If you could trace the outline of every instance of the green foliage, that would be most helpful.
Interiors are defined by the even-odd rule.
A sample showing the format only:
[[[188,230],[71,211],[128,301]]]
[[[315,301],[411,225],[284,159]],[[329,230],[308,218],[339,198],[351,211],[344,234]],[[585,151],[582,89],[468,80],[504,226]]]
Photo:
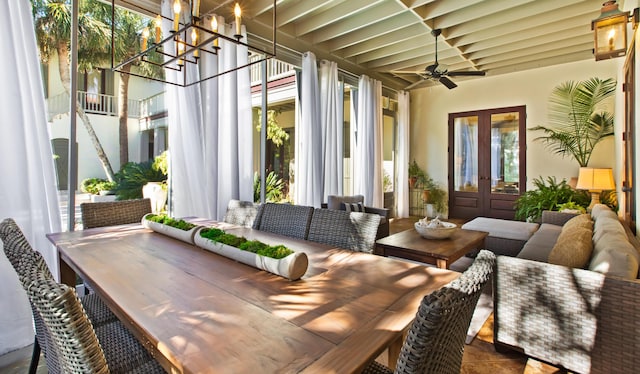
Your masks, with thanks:
[[[284,183],[282,179],[272,170],[266,177],[266,183],[265,202],[280,202],[282,199],[282,191],[284,187]],[[253,185],[254,189],[254,202],[260,202],[260,179],[257,171],[254,175],[254,181]]]
[[[538,221],[544,210],[558,210],[558,205],[572,202],[583,207],[587,207],[590,202],[590,196],[585,191],[575,190],[564,179],[558,183],[555,177],[547,177],[546,181],[540,177],[533,180],[536,189],[524,192],[516,201],[515,206],[516,210],[515,215],[516,219],[530,221]]]
[[[424,174],[424,171],[420,168],[415,159],[413,161],[409,163],[408,172],[409,177],[419,177]]]
[[[448,209],[448,203],[447,192],[423,170],[422,170],[414,159],[409,165],[409,177],[413,177],[417,178],[415,188],[422,188],[425,190],[429,190],[429,197],[426,203],[433,204],[437,212],[446,212]]]
[[[163,182],[167,180],[167,175],[162,165],[166,165],[166,155],[159,155],[154,161],[148,161],[140,163],[130,162],[124,165],[120,171],[115,176],[117,185],[115,189],[118,200],[142,198],[142,187],[149,182]]]
[[[162,215],[148,214],[145,219],[162,224],[186,231],[190,230],[197,226],[181,219],[175,219],[166,215]]]
[[[601,140],[614,134],[614,127],[613,114],[605,111],[597,112],[599,105],[606,99],[614,95],[616,88],[616,80],[609,79],[592,78],[581,82],[567,81],[554,88],[549,99],[549,112],[548,116],[549,126],[539,126],[529,129],[535,131],[543,131],[545,135],[533,139],[544,142],[548,148],[564,157],[569,156],[573,157],[582,168],[587,166],[594,148]]]
[[[567,210],[573,210],[577,211],[582,214],[586,212],[586,208],[572,201],[569,201],[569,202],[557,205],[557,209],[560,211]]]
[[[279,124],[276,118],[281,112],[274,110],[267,110],[267,139],[271,140],[275,146],[279,147],[283,145],[285,141],[289,139],[289,134],[285,132]],[[258,124],[256,127],[257,131],[261,131],[262,117],[262,111],[258,109]]]
[[[105,179],[99,178],[87,178],[82,181],[80,187],[82,192],[88,193],[96,195],[100,193],[100,191],[109,191],[113,190],[116,186],[116,182],[111,182]]]
[[[243,237],[238,237],[232,234],[225,233],[224,231],[216,228],[208,228],[200,230],[201,237],[217,242],[232,246],[242,250],[254,253],[261,256],[279,259],[286,257],[294,252],[290,249],[282,245],[270,246],[269,245],[256,240],[248,240]]]

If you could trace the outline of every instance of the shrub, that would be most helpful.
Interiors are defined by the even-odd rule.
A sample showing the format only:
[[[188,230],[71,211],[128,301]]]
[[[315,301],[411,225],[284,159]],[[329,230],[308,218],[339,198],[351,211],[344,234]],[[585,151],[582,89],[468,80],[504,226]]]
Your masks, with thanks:
[[[537,189],[526,191],[516,200],[515,205],[516,210],[515,215],[516,219],[530,221],[538,221],[544,210],[558,210],[558,205],[570,202],[573,202],[580,206],[587,207],[590,202],[590,195],[584,191],[578,190],[574,190],[564,179],[560,182],[557,182],[555,177],[547,177],[546,183],[542,177],[534,179],[533,182]]]
[[[108,180],[100,178],[87,178],[82,181],[80,187],[82,192],[88,193],[96,195],[100,193],[100,191],[109,191],[113,190],[116,186],[116,182],[109,182]]]
[[[164,153],[152,161],[148,161],[140,163],[130,162],[124,165],[119,172],[115,174],[117,184],[115,190],[118,200],[135,199],[142,198],[142,187],[149,182],[163,182],[167,180],[166,167],[166,156]]]
[[[265,202],[278,202],[282,200],[282,191],[284,187],[284,183],[273,170],[266,176],[266,183]],[[254,202],[260,202],[260,180],[257,171],[254,175]]]

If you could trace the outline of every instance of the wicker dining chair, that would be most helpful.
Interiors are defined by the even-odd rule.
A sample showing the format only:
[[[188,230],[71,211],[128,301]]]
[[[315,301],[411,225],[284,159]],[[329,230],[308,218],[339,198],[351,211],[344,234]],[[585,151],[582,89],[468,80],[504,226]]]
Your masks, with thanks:
[[[274,203],[265,203],[260,206],[252,228],[299,239],[307,239],[310,223],[315,208],[308,206]]]
[[[26,283],[29,278],[28,271],[35,269],[52,279],[53,278],[45,261],[42,257],[40,253],[33,250],[23,233],[13,219],[8,218],[0,222],[0,238],[3,243],[3,249],[6,256],[16,272],[21,283],[26,289]],[[94,326],[98,326],[118,320],[112,312],[96,294],[91,294],[82,297],[81,302]],[[46,330],[39,315],[31,303],[36,335],[34,339],[33,349],[29,372],[31,374],[36,372],[41,351],[45,354],[47,334]],[[55,366],[55,359],[54,362],[47,365],[50,367]],[[55,358],[55,353],[50,354]]]
[[[341,248],[355,251],[373,253],[377,233],[381,217],[376,214],[317,208],[314,212],[312,217],[307,240],[325,244],[334,245]]]
[[[394,373],[412,374],[425,373],[460,373],[466,335],[475,308],[483,288],[491,278],[495,265],[495,256],[491,251],[481,250],[472,264],[461,276],[442,288],[424,297],[420,305],[415,319],[411,326],[398,359]],[[386,374],[393,373],[390,369],[374,360],[363,372],[367,374]]]
[[[80,204],[83,228],[85,229],[126,224],[135,223],[139,223],[144,215],[152,212],[150,199],[135,199],[127,200],[106,202],[84,203]]]
[[[246,227],[252,227],[258,212],[259,204],[248,201],[244,201],[231,199],[228,204],[226,212],[223,219],[224,222],[239,225]]]
[[[94,328],[73,288],[59,284],[32,265],[25,278],[26,290],[30,300],[40,315],[49,335],[45,356],[50,373],[166,373],[162,368],[119,320]],[[27,255],[22,258],[26,262],[25,269],[32,262]],[[50,366],[50,362],[55,361],[49,357],[54,351],[57,363]]]

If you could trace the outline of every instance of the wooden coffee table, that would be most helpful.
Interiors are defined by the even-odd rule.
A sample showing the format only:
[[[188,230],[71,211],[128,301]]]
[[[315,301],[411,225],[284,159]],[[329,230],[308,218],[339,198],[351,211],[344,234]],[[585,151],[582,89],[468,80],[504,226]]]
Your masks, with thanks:
[[[381,239],[376,242],[376,246],[375,253],[379,255],[396,257],[435,265],[439,268],[447,269],[455,261],[466,254],[475,249],[482,249],[484,246],[484,241],[488,233],[482,231],[468,230],[457,228],[450,238],[439,240],[422,238],[418,232],[413,228],[397,233]]]

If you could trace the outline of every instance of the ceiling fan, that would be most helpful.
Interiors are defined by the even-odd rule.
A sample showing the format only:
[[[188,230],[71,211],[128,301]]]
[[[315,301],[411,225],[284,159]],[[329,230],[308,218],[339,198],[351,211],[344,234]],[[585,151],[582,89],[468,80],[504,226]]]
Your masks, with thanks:
[[[464,76],[485,76],[486,72],[482,71],[449,71],[443,66],[439,65],[438,61],[437,46],[438,36],[441,36],[441,29],[432,29],[431,34],[436,38],[435,49],[435,62],[431,65],[427,66],[424,70],[416,71],[395,71],[392,73],[408,74],[406,73],[417,74],[423,79],[406,86],[405,90],[410,90],[420,85],[429,80],[434,81],[438,81],[450,89],[457,87],[457,85],[450,79],[447,77]]]

